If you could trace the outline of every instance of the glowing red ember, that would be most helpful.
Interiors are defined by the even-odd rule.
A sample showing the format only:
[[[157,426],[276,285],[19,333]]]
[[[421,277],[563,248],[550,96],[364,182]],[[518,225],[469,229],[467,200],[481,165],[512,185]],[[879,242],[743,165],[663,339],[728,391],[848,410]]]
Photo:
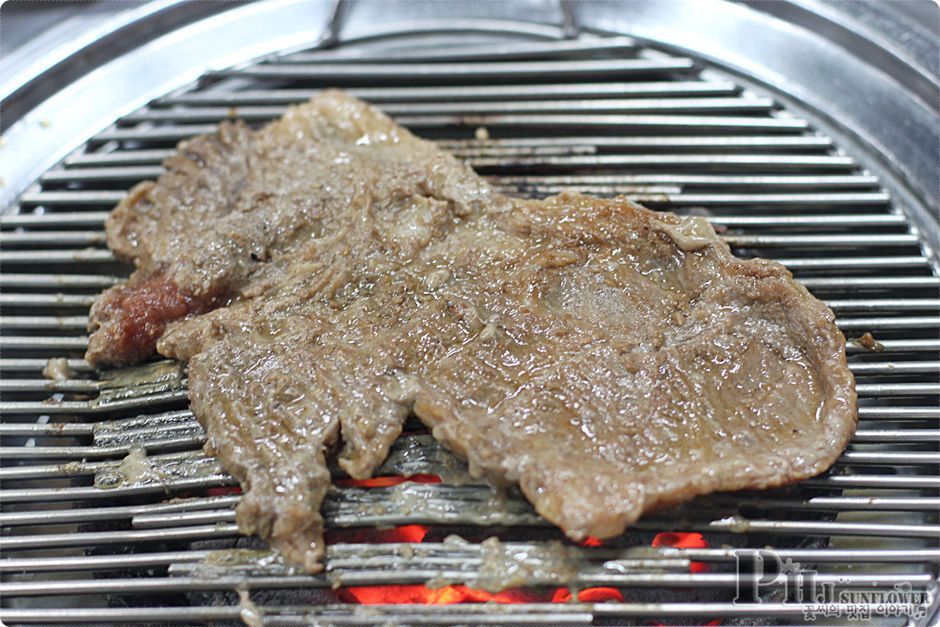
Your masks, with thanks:
[[[585,547],[599,547],[604,545],[604,543],[601,539],[591,536],[589,536],[579,543],[580,546]]]
[[[207,496],[224,496],[241,494],[241,490],[240,486],[224,486],[209,488],[205,491]]]
[[[464,585],[449,585],[438,588],[432,588],[419,584],[404,585],[356,586],[341,588],[336,593],[340,601],[366,605],[389,604],[411,604],[444,605],[467,603],[496,603],[507,604],[530,603],[566,603],[573,599],[572,593],[566,588],[559,588],[551,592],[538,592],[522,589],[511,589],[493,593],[468,587]],[[387,529],[363,529],[333,530],[326,534],[326,543],[421,543],[430,529],[422,525],[405,525]],[[395,486],[406,482],[423,483],[440,483],[442,479],[438,475],[418,474],[409,476],[391,476],[377,477],[364,480],[343,479],[333,482],[339,487],[379,488]],[[623,596],[618,589],[597,587],[578,591],[578,601],[585,602],[623,601]],[[580,544],[590,547],[603,546],[598,538],[589,537]]]
[[[338,591],[339,600],[367,605],[384,604],[412,604],[445,605],[467,603],[492,603],[509,604],[550,602],[555,603],[566,603],[572,601],[573,596],[567,588],[558,588],[551,595],[519,589],[511,589],[493,593],[468,587],[464,585],[450,585],[439,588],[429,588],[423,585],[390,585],[388,586],[367,586],[343,588]],[[588,603],[596,603],[608,601],[623,601],[623,596],[618,589],[598,587],[581,590],[578,594],[578,601]]]
[[[578,593],[578,601],[586,603],[594,603],[614,601],[621,603],[624,599],[622,594],[617,588],[599,587],[582,589]],[[554,603],[566,603],[571,601],[573,597],[571,592],[566,588],[558,588],[550,601]]]
[[[692,548],[708,548],[709,544],[702,534],[694,532],[661,532],[656,535],[652,541],[652,547],[657,548],[662,547],[683,548],[687,549]],[[690,562],[690,572],[694,573],[705,572],[709,570],[708,565],[700,562]]]
[[[402,543],[419,543],[423,541],[429,529],[422,525],[405,525],[386,529],[349,529],[328,531],[325,535],[326,544],[346,543],[357,544]]]
[[[450,585],[439,588],[429,588],[423,584],[410,585],[367,586],[343,588],[338,591],[339,598],[344,601],[367,605],[386,604],[410,604],[447,605],[465,603],[480,603],[491,602],[508,604],[533,602],[532,596],[521,590],[510,590],[494,593],[474,589],[461,585]]]
[[[368,479],[361,480],[351,479],[340,479],[333,481],[334,485],[341,487],[361,487],[370,488],[395,486],[407,482],[430,484],[442,483],[440,476],[429,474],[416,474],[408,476],[391,476],[375,477]]]
[[[388,529],[363,529],[335,530],[325,533],[326,544],[343,543],[421,543],[428,532],[428,527],[421,525],[405,525]],[[334,481],[335,485],[343,487],[378,488],[395,486],[406,482],[430,484],[442,482],[438,475],[424,474],[417,474],[408,476],[383,476],[363,480],[347,479],[341,479]]]

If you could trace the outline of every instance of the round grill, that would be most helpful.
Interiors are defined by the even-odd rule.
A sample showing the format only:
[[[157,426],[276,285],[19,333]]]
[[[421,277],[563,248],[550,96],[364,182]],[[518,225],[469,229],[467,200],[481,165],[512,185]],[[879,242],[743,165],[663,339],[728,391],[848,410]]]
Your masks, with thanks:
[[[335,14],[333,35],[314,47],[283,43],[290,51],[201,75],[197,81],[125,114],[39,177],[1,215],[0,380],[0,526],[2,619],[6,624],[201,623],[296,624],[546,625],[563,624],[765,624],[803,621],[804,612],[787,581],[736,568],[736,559],[766,547],[817,572],[816,582],[844,592],[911,586],[929,604],[935,599],[938,553],[940,375],[940,285],[911,195],[880,160],[840,140],[843,133],[774,94],[693,56],[626,37],[573,29],[478,19],[341,35]],[[332,489],[323,510],[333,538],[324,575],[295,574],[236,532],[234,480],[200,450],[204,434],[187,408],[185,369],[168,361],[99,374],[83,361],[88,307],[97,293],[128,275],[105,247],[102,226],[109,209],[138,181],[158,176],[178,140],[213,131],[219,120],[236,116],[258,126],[326,87],[338,87],[377,105],[411,130],[463,158],[506,193],[540,197],[571,189],[601,196],[624,194],[652,208],[705,216],[739,256],[776,258],[836,312],[858,383],[861,423],[854,441],[830,473],[785,490],[715,495],[644,520],[617,541],[570,549],[575,570],[565,587],[617,589],[601,602],[589,595],[559,604],[551,543],[563,538],[516,495],[496,496],[467,477],[463,467],[414,422],[376,475],[399,478],[383,486],[341,485]],[[527,582],[519,596],[490,603],[404,604],[401,586],[471,584],[497,559],[482,540],[497,535]],[[365,588],[392,591],[373,606],[349,590]],[[836,595],[836,605],[845,610],[851,597]],[[757,596],[741,596],[758,579]]]

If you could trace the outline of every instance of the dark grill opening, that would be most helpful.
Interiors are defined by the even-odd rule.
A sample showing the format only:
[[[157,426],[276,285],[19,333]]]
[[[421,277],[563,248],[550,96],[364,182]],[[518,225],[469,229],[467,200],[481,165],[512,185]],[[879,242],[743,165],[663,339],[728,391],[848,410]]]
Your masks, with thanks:
[[[46,173],[1,216],[0,413],[1,616],[6,624],[303,624],[724,625],[791,624],[805,620],[797,592],[783,575],[749,593],[750,580],[763,578],[751,558],[766,548],[816,571],[816,580],[838,591],[907,589],[936,599],[940,496],[940,382],[940,284],[923,239],[877,167],[772,95],[706,63],[624,37],[584,32],[574,39],[493,28],[394,32],[281,55],[214,72],[115,121]],[[235,116],[259,126],[324,87],[345,87],[466,160],[506,193],[545,197],[569,188],[601,196],[624,194],[652,208],[707,217],[738,255],[776,258],[837,313],[860,396],[859,433],[829,473],[783,490],[714,495],[644,519],[618,539],[574,545],[539,518],[517,493],[497,493],[468,477],[463,464],[438,445],[417,421],[411,422],[373,482],[337,480],[324,505],[330,544],[325,574],[310,577],[290,571],[256,539],[238,536],[233,508],[240,495],[232,479],[200,449],[204,433],[187,408],[185,369],[168,361],[97,374],[82,358],[88,307],[96,294],[129,273],[106,249],[101,226],[109,210],[135,182],[158,176],[175,143]],[[884,614],[878,624],[904,624],[906,618]]]

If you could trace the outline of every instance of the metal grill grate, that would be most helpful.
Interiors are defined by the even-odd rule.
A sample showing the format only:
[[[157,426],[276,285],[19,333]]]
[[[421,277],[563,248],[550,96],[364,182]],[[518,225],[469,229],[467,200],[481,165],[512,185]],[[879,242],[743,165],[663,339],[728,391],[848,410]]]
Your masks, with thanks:
[[[778,577],[760,603],[732,603],[737,585],[756,576],[734,572],[736,553],[768,547],[818,571],[817,581],[841,590],[908,584],[936,599],[940,496],[940,383],[940,283],[917,235],[878,177],[823,132],[769,98],[690,58],[673,56],[624,38],[585,35],[573,40],[529,41],[502,34],[499,43],[454,35],[446,45],[421,36],[393,37],[282,56],[239,68],[209,73],[191,88],[164,97],[121,119],[45,175],[0,219],[2,334],[0,521],[2,619],[7,623],[86,623],[238,622],[245,608],[231,592],[249,588],[269,624],[620,624],[636,620],[802,621],[803,610],[781,594],[785,577]],[[109,208],[137,181],[157,176],[175,141],[212,130],[219,119],[234,116],[260,124],[327,86],[341,86],[381,107],[419,134],[464,158],[507,193],[542,196],[570,188],[598,195],[626,194],[654,208],[707,216],[738,255],[777,258],[837,313],[839,325],[850,340],[872,332],[877,351],[851,340],[848,349],[860,396],[860,430],[831,472],[784,491],[716,495],[642,521],[621,539],[602,547],[571,548],[573,570],[563,584],[621,588],[625,602],[601,603],[424,606],[343,604],[330,594],[335,586],[475,582],[488,557],[481,539],[498,534],[534,586],[559,585],[545,541],[561,537],[513,494],[501,499],[468,479],[462,465],[413,424],[377,475],[440,475],[443,483],[333,488],[323,509],[330,530],[409,524],[430,525],[432,542],[367,544],[338,540],[329,549],[325,575],[296,575],[275,561],[238,560],[219,549],[252,546],[237,538],[231,477],[199,450],[204,434],[186,407],[185,370],[168,362],[99,375],[82,360],[88,306],[97,293],[127,274],[106,249],[101,226]],[[699,531],[711,544],[706,548],[650,548],[650,537],[662,531]],[[144,471],[132,476],[122,459],[142,448],[148,453]],[[42,375],[52,357],[63,378],[51,380]],[[450,532],[462,534],[468,541],[443,540]]]

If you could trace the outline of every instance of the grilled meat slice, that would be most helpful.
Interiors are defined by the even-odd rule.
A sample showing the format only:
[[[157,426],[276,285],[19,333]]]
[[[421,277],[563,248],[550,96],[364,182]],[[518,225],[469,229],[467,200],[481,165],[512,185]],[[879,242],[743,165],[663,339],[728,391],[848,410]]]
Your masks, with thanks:
[[[127,357],[108,335],[127,312],[114,293],[136,295],[147,282],[171,281],[184,294],[211,295],[188,312],[228,303],[200,316],[166,307],[158,336],[158,352],[189,361],[192,408],[209,433],[208,451],[215,453],[246,489],[237,512],[240,529],[264,536],[293,563],[315,572],[324,551],[318,510],[329,481],[325,460],[341,439],[340,465],[355,478],[367,477],[384,458],[408,413],[414,411],[435,436],[470,462],[471,472],[498,483],[518,483],[539,513],[576,539],[589,535],[610,538],[644,513],[712,491],[777,486],[815,475],[833,463],[855,430],[855,384],[845,363],[844,340],[829,311],[774,262],[736,260],[703,219],[653,213],[624,199],[600,200],[568,193],[545,201],[510,199],[497,193],[456,160],[397,127],[384,114],[335,91],[289,111],[280,121],[221,151],[218,163],[250,163],[245,169],[201,168],[190,179],[217,190],[232,209],[203,219],[196,233],[182,204],[154,206],[160,198],[178,198],[173,177],[145,189],[149,201],[128,201],[114,214],[108,233],[137,233],[128,240],[164,237],[159,226],[147,232],[139,212],[175,224],[161,244],[137,244],[140,278],[104,295],[97,310],[114,312],[99,320],[102,341],[88,358],[117,363]],[[223,240],[217,252],[181,252]],[[277,233],[254,240],[264,224]],[[262,261],[251,259],[256,246],[264,248]]]
[[[153,354],[155,344],[172,321],[211,310],[228,302],[255,295],[276,279],[271,276],[293,261],[302,248],[309,255],[342,239],[347,231],[368,228],[386,229],[378,240],[401,249],[392,252],[405,256],[429,234],[423,231],[395,232],[400,215],[421,210],[412,201],[455,205],[447,209],[457,215],[493,201],[494,193],[467,167],[384,118],[374,115],[362,104],[333,91],[302,107],[292,107],[283,117],[256,133],[240,122],[223,123],[217,133],[181,142],[178,153],[165,161],[166,171],[157,182],[141,182],[115,209],[106,222],[107,243],[119,259],[134,262],[137,268],[127,283],[106,291],[95,303],[90,316],[91,335],[86,358],[98,365],[132,364]],[[359,222],[373,202],[388,207],[378,223],[369,225]]]
[[[476,277],[448,288],[471,303],[486,322],[478,333],[422,368],[414,411],[440,441],[469,460],[471,471],[499,482],[517,483],[539,513],[575,539],[616,536],[642,514],[710,492],[778,486],[816,475],[834,463],[855,430],[855,384],[845,362],[844,342],[831,313],[774,261],[736,259],[700,218],[685,222],[671,215],[659,215],[622,200],[606,201],[566,194],[544,202],[522,201],[501,221],[503,229],[517,238],[513,258],[488,258],[485,249],[477,247],[467,257],[478,260],[472,272],[486,278],[484,290]]]

